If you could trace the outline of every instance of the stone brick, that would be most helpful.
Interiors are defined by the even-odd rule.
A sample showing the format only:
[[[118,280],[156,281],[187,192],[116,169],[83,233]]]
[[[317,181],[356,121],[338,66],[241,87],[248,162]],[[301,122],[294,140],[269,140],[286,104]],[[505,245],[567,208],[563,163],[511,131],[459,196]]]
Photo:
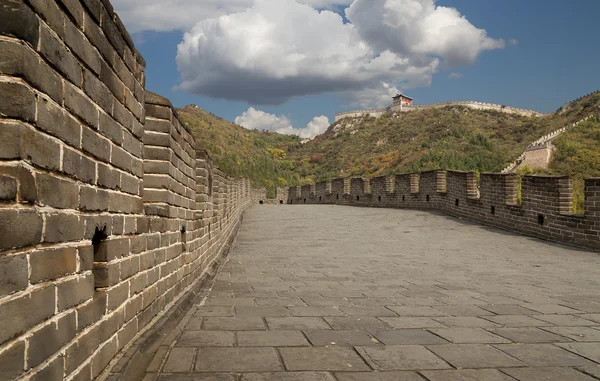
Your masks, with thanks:
[[[2,151],[0,149],[0,159],[18,159],[22,157],[21,141],[22,131],[25,127],[23,125],[18,123],[6,122],[0,121],[0,139],[3,143]]]
[[[57,5],[55,1],[51,0],[29,0],[30,3],[34,9],[41,17],[59,37],[64,38],[64,20],[65,18],[63,13]]]
[[[0,297],[19,291],[24,290],[28,285],[28,263],[26,255],[22,254],[17,255],[0,257]]]
[[[122,145],[123,144],[125,128],[124,128],[111,117],[101,112],[100,119],[99,130],[102,134],[113,142],[118,145]]]
[[[119,283],[120,279],[120,263],[95,263],[93,270],[95,286],[97,288],[105,288],[113,286]]]
[[[69,51],[66,47],[56,36],[52,34],[47,26],[42,25],[40,31],[40,40],[39,50],[42,55],[47,59],[70,81],[77,86],[81,87],[83,80],[83,76],[82,67],[73,55]]]
[[[64,355],[59,355],[53,359],[50,363],[46,365],[39,371],[32,375],[32,377],[27,381],[59,381],[63,380],[64,368]]]
[[[0,6],[3,10],[0,14],[0,34],[5,35],[13,36],[28,42],[31,46],[37,46],[39,39],[39,19],[31,9],[23,2],[17,2],[10,0],[0,0]]]
[[[15,343],[0,353],[0,368],[2,371],[0,374],[0,380],[5,381],[16,380],[20,375],[24,373],[25,361],[25,342],[20,341]]]
[[[124,98],[124,94],[125,88],[123,84],[119,78],[114,72],[107,62],[102,61],[101,64],[100,79],[110,90],[115,97],[119,102],[123,102]]]
[[[85,24],[85,34],[94,47],[96,47],[103,57],[104,57],[111,65],[114,61],[116,53],[108,40],[97,23],[93,21],[91,17],[86,13],[84,14]],[[99,9],[103,9],[102,7]]]
[[[62,347],[75,337],[77,324],[75,311],[60,318],[56,321],[49,322],[48,324],[34,332],[32,336],[28,337],[27,362],[29,367],[34,367],[40,364],[56,352]]]
[[[121,188],[121,173],[117,170],[113,168],[103,164],[98,164],[98,178],[97,182],[100,186],[111,189],[116,190]]]
[[[141,141],[136,137],[127,131],[124,131],[123,147],[126,151],[139,158],[143,157],[142,156],[143,150],[143,145]]]
[[[138,331],[138,322],[136,318],[125,324],[118,334],[118,338],[119,350],[120,350],[134,338]]]
[[[129,238],[118,238],[116,239],[112,239],[101,242],[99,248],[95,254],[95,262],[108,262],[128,256],[130,253],[130,242]]]
[[[120,306],[126,302],[129,297],[129,282],[124,282],[106,291],[108,304],[107,305],[108,311],[113,311],[120,307]]]
[[[55,286],[49,286],[34,290],[30,293],[10,300],[0,304],[0,319],[3,323],[3,328],[0,332],[0,344],[15,337],[43,321],[54,314],[55,308]]]
[[[63,171],[68,175],[84,182],[92,184],[96,182],[96,162],[88,158],[73,150],[71,150],[65,147],[63,150]]]
[[[38,101],[38,109],[37,126],[41,129],[56,137],[74,147],[79,148],[81,143],[81,126],[76,120],[66,113],[57,105],[45,98],[40,97]]]
[[[21,119],[28,122],[32,122],[35,120],[36,106],[35,96],[32,90],[22,83],[18,82],[0,82],[0,97],[2,98],[2,102],[0,102],[0,115],[10,118]],[[6,13],[5,11],[1,13]]]
[[[0,250],[23,247],[33,245],[41,242],[43,222],[41,215],[35,211],[31,210],[16,210],[0,209],[0,237],[3,237],[0,241]]]
[[[56,141],[36,130],[29,128],[22,128],[22,142],[21,155],[23,159],[38,167],[54,170],[60,170],[61,145]]]
[[[82,246],[78,248],[79,267],[79,271],[83,272],[84,271],[88,271],[93,269],[94,261],[94,255],[93,246],[89,245],[85,246]]]
[[[85,63],[88,68],[98,75],[100,72],[101,61],[100,54],[96,51],[92,45],[84,36],[83,32],[76,27],[70,20],[66,20],[65,25],[65,36],[64,40],[68,47]]]
[[[0,201],[16,201],[17,197],[17,180],[13,177],[8,176],[0,175]]]
[[[131,172],[132,162],[132,156],[123,149],[119,147],[113,147],[112,154],[110,162],[117,167],[123,170]]]
[[[110,158],[111,146],[110,142],[106,139],[93,130],[89,128],[84,126],[82,136],[82,146],[83,150],[105,162],[108,162]]]
[[[108,114],[112,114],[113,112],[114,99],[111,92],[109,90],[94,74],[89,71],[84,69],[84,90],[87,95]]]
[[[91,273],[86,275],[71,279],[71,280],[57,284],[58,304],[58,311],[61,312],[67,309],[78,305],[92,298],[94,294],[94,278]]]
[[[31,283],[35,283],[46,280],[55,279],[65,275],[75,273],[76,269],[76,262],[77,252],[76,248],[51,248],[49,249],[44,249],[32,252],[30,255],[30,262],[31,272],[30,279]]]
[[[107,303],[107,299],[106,294],[100,292],[96,292],[93,296],[92,300],[87,302],[83,304],[77,308],[78,316],[78,328],[80,331],[97,322],[101,320],[106,313]]]
[[[65,84],[65,96],[64,103],[66,108],[71,111],[88,125],[96,129],[98,127],[99,113],[98,109],[91,100],[87,98],[83,92],[77,88],[69,84]]]
[[[84,223],[83,219],[76,215],[60,213],[62,214],[50,214],[46,215],[46,228],[44,238],[44,242],[52,243],[56,243],[83,240],[84,236]]]
[[[86,211],[107,211],[109,204],[109,195],[107,191],[99,190],[91,187],[81,186],[80,189],[80,209]]]
[[[75,21],[79,27],[83,28],[84,22],[84,9],[80,0],[58,0],[66,9],[71,16]]]
[[[38,200],[42,206],[49,206],[62,209],[77,209],[79,204],[79,186],[75,183],[57,178],[53,176],[42,173],[37,173],[38,193]]]

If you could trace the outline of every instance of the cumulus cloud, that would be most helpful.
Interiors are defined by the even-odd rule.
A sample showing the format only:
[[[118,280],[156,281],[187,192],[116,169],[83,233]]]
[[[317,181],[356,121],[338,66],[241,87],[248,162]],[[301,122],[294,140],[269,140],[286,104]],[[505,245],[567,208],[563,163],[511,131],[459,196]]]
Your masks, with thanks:
[[[111,2],[130,32],[157,31],[188,30],[199,21],[244,11],[252,6],[254,0],[124,0],[112,0]],[[354,0],[299,0],[299,2],[319,8],[329,8],[335,5],[348,5]]]
[[[295,0],[256,0],[252,6],[240,12],[202,20],[186,33],[178,48],[177,61],[182,79],[178,89],[193,93],[231,100],[240,100],[255,104],[280,104],[293,97],[328,92],[337,92],[354,104],[380,106],[390,93],[382,83],[404,89],[430,85],[433,76],[440,68],[471,64],[481,52],[504,47],[504,41],[488,37],[486,31],[475,27],[455,9],[435,5],[434,0],[354,0],[346,10],[347,23],[340,15],[328,10],[319,10]],[[323,0],[323,3],[341,2]]]
[[[459,79],[463,77],[464,75],[461,73],[455,72],[451,72],[453,73],[450,73],[448,77],[451,79]]]
[[[265,131],[276,132],[281,134],[296,135],[302,138],[307,138],[311,139],[325,132],[330,125],[329,120],[326,116],[317,116],[302,129],[294,128],[290,120],[285,116],[277,116],[251,107],[235,119],[235,123],[248,129],[267,130]]]

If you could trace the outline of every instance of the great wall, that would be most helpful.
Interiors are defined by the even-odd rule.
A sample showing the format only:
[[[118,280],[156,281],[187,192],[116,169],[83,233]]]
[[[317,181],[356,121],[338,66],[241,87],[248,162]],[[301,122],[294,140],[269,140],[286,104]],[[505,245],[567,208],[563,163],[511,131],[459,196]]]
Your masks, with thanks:
[[[265,189],[252,189],[249,179],[232,178],[215,167],[200,142],[196,142],[168,99],[145,90],[145,62],[108,0],[0,0],[0,201],[0,380],[94,380],[115,367],[115,359],[151,359],[155,341],[172,327],[215,272],[228,249],[245,210],[258,203],[309,203],[439,210],[452,215],[549,240],[600,250],[600,179],[586,180],[585,215],[570,215],[572,201],[570,179],[562,177],[524,177],[521,204],[517,204],[516,179],[513,175],[481,175],[480,194],[474,173],[432,172],[371,179],[340,179],[299,188],[279,189],[275,200],[267,200]]]
[[[437,103],[425,105],[417,105],[398,107],[400,106],[393,106],[389,108],[383,109],[356,110],[338,113],[336,113],[335,120],[336,122],[345,118],[353,118],[367,116],[378,118],[387,112],[408,112],[434,108],[440,108],[450,106],[461,106],[481,110],[488,110],[520,115],[527,116],[542,116],[545,115],[536,111],[510,107],[502,105],[473,101],[446,101]]]

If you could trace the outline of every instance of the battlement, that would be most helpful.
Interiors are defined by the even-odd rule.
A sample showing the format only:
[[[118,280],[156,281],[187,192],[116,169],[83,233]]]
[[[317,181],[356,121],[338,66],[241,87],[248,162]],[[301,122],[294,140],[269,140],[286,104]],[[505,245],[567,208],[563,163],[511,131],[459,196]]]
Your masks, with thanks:
[[[136,354],[137,344],[156,337],[144,332],[148,326],[166,324],[206,281],[228,248],[245,208],[257,202],[265,190],[251,189],[249,179],[232,178],[215,167],[206,152],[196,141],[168,99],[145,90],[145,63],[107,0],[43,1],[4,1],[0,10],[0,243],[0,360],[3,379],[91,380],[99,376],[114,357],[125,348],[128,355]]]
[[[445,101],[432,104],[422,105],[394,106],[392,106],[388,111],[396,112],[408,112],[423,109],[438,108],[450,106],[462,106],[482,110],[489,110],[502,112],[512,114],[516,114],[526,116],[543,116],[544,114],[536,111],[517,108],[501,105],[475,101]],[[359,117],[369,115],[375,117],[379,117],[385,113],[389,109],[374,109],[370,110],[355,110],[346,112],[336,113],[335,121],[350,117]]]
[[[368,179],[356,178],[334,179],[330,181],[298,187],[295,192],[290,188],[288,204],[333,204],[371,207],[410,208],[436,210],[455,216],[492,226],[556,242],[578,246],[600,251],[600,178],[587,179],[585,183],[585,214],[576,216],[572,212],[573,201],[572,180],[567,176],[525,176],[521,183],[521,203],[517,203],[518,197],[518,177],[513,174],[481,174],[479,178],[475,173],[454,171],[429,171]]]

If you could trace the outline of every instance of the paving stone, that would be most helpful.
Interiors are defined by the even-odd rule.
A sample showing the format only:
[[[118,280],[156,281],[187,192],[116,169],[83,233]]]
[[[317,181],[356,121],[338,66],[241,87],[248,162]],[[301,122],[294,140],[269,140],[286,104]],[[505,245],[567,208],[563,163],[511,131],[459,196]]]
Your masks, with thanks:
[[[580,311],[567,307],[556,304],[524,304],[523,307],[537,312],[543,314],[575,314],[580,313]]]
[[[547,368],[516,368],[502,369],[502,371],[520,381],[542,380],[547,381],[594,381],[595,379],[587,375],[572,368],[556,367],[551,367]]]
[[[242,375],[241,381],[336,381],[331,374],[324,372],[287,372],[285,373],[250,373]]]
[[[582,318],[599,323],[598,325],[600,326],[600,314],[581,314],[583,315],[578,315]]]
[[[295,307],[287,307],[290,312],[293,316],[300,317],[315,317],[338,316],[345,316],[347,315],[337,307],[320,306],[297,306]]]
[[[431,371],[423,371],[422,374],[430,381],[513,381],[515,380],[495,369],[467,369],[465,370],[453,370]]]
[[[588,365],[590,366],[585,366],[577,367],[577,369],[583,372],[599,379],[600,379],[600,365]]]
[[[230,298],[208,298],[206,301],[206,306],[254,306],[255,302],[253,298],[239,298],[234,297]]]
[[[274,297],[276,298],[268,297],[256,297],[256,305],[261,306],[306,306],[306,304],[303,300],[298,297]]]
[[[528,327],[526,328],[492,328],[488,329],[490,332],[508,339],[516,343],[540,343],[563,342],[567,339],[563,337],[538,328]]]
[[[313,297],[302,297],[303,301],[310,306],[351,306],[352,304],[350,301],[344,298],[335,298]],[[318,290],[322,290],[319,287]]]
[[[202,306],[197,308],[196,313],[195,311],[194,316],[207,317],[205,316],[228,317],[232,317],[235,315],[234,306],[229,307],[217,306]]]
[[[480,328],[488,328],[498,327],[499,325],[488,320],[482,318],[474,317],[436,317],[435,320],[449,327],[457,327]]]
[[[400,329],[419,328],[435,328],[439,327],[443,329],[444,325],[430,318],[424,317],[383,317],[379,319],[386,323],[391,327]],[[370,328],[373,329],[379,329],[377,328]]]
[[[304,330],[310,330],[331,329],[330,325],[322,318],[318,317],[267,317],[265,319],[270,330],[289,330],[293,331]]]
[[[580,355],[598,363],[600,363],[600,343],[596,342],[597,343],[578,343],[556,344],[559,346],[579,355]]]
[[[541,320],[535,319],[531,317],[523,315],[499,315],[495,316],[488,316],[484,317],[485,319],[506,327],[540,327],[551,326],[552,324]]]
[[[235,376],[228,374],[188,374],[186,375],[182,374],[161,374],[156,380],[157,381],[236,381]],[[155,378],[153,376],[148,378],[148,381],[155,381]],[[142,381],[146,381],[145,377]]]
[[[237,332],[237,338],[238,346],[243,347],[247,346],[258,347],[274,347],[297,346],[308,346],[310,345],[303,333],[299,331],[243,331],[241,332]]]
[[[592,326],[597,325],[597,323],[589,320],[584,319],[578,316],[568,315],[533,315],[534,318],[548,322],[554,325],[561,326]]]
[[[363,316],[376,317],[380,317],[399,316],[388,308],[382,307],[377,307],[371,306],[373,307],[340,307],[340,310],[349,316]]]
[[[179,347],[210,347],[231,346],[235,346],[235,335],[233,332],[225,331],[184,331],[177,341],[176,346]]]
[[[387,308],[395,312],[400,316],[419,317],[444,316],[448,316],[447,314],[431,307],[423,306],[388,306]],[[381,316],[387,316],[385,315],[378,315]]]
[[[518,305],[508,305],[498,304],[496,305],[480,305],[481,308],[489,311],[494,313],[498,315],[532,315],[537,313],[534,311]]]
[[[447,315],[456,317],[471,316],[475,317],[477,316],[494,315],[493,313],[483,309],[475,305],[463,305],[434,305],[431,307]]]
[[[600,313],[600,303],[560,303],[571,308],[578,310],[582,312],[595,313]]]
[[[510,341],[506,339],[479,328],[447,328],[443,329],[430,329],[431,332],[455,344],[475,344],[479,343],[483,344],[502,343],[510,343]]]
[[[205,317],[203,322],[202,329],[214,331],[225,331],[230,330],[242,331],[247,330],[252,331],[265,329],[264,321],[258,317]]]
[[[553,344],[497,344],[495,347],[510,355],[528,365],[536,367],[561,366],[578,366],[589,365],[592,363],[582,357],[569,352]],[[577,343],[573,344],[557,344],[560,345],[572,345],[589,344],[587,343]]]
[[[442,344],[447,344],[448,342],[436,335],[435,335],[428,331],[423,329],[397,329],[399,330],[379,331],[371,331],[371,334],[386,345],[419,345]]]
[[[264,317],[291,316],[289,310],[284,306],[235,306],[236,316],[243,317]]]
[[[336,347],[311,347],[307,348],[280,348],[279,350],[287,371],[343,371],[347,372],[352,371],[367,371],[371,370],[363,360],[352,348]]]
[[[600,342],[600,329],[596,329],[589,327],[546,327],[545,330],[555,333],[562,336],[567,337],[575,341],[582,342]]]
[[[342,373],[334,373],[338,381],[424,381],[424,378],[418,374],[414,372],[404,371],[393,371],[391,372],[366,372],[348,373],[350,372]]]
[[[390,306],[400,304],[395,302],[394,298],[388,297],[380,297],[362,298],[358,298],[348,297],[348,299],[353,305],[358,306]]]
[[[427,348],[457,368],[485,368],[512,367],[525,366],[523,363],[495,348],[490,345],[482,344],[452,344],[448,345],[436,345],[428,346]]]
[[[380,330],[391,329],[392,327],[386,323],[379,319],[374,317],[325,317],[325,319],[333,329],[338,330]],[[389,319],[394,319],[392,318],[386,318]]]
[[[352,330],[320,330],[316,331],[304,331],[313,346],[355,346],[378,345],[382,344],[374,338],[366,331]]]
[[[448,364],[422,346],[410,345],[395,346],[390,345],[379,347],[357,347],[356,350],[374,370],[384,371],[395,370],[413,370],[436,369],[447,369],[451,367]]]
[[[283,367],[280,362],[277,352],[274,348],[199,348],[195,368],[196,372],[272,372],[283,371]]]
[[[171,349],[166,362],[163,368],[163,372],[191,372],[196,351],[196,348],[176,348]]]

